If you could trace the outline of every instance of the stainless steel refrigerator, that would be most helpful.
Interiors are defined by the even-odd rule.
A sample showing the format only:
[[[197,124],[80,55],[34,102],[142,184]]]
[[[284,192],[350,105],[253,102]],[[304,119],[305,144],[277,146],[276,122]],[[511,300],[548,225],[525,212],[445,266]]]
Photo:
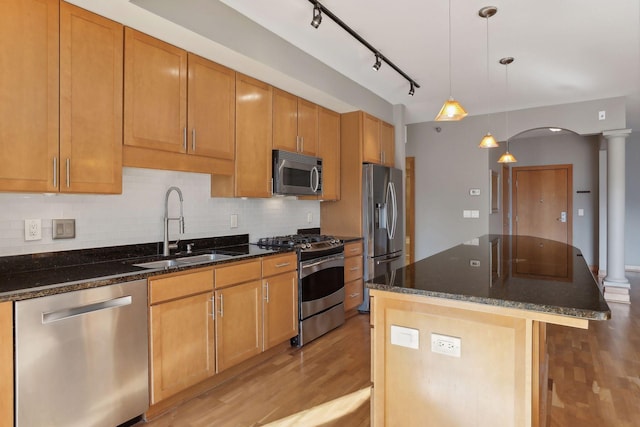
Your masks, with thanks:
[[[364,266],[364,279],[368,280],[381,275],[386,275],[389,281],[393,283],[396,269],[402,267],[404,262],[403,199],[403,170],[372,164],[364,164],[363,169],[363,213],[363,230],[365,259]],[[357,309],[362,312],[369,312],[369,292],[365,287],[363,303]]]

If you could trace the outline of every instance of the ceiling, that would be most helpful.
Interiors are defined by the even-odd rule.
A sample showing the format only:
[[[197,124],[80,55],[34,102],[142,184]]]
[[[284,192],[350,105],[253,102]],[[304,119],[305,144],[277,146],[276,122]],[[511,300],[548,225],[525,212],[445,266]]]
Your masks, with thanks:
[[[623,96],[627,97],[627,126],[640,128],[640,2],[627,0],[571,0],[473,1],[451,0],[451,93],[466,109],[470,115]],[[408,96],[409,83],[384,63],[377,73],[372,68],[375,59],[372,53],[325,16],[318,29],[311,27],[313,5],[307,0],[220,0],[226,4],[391,103],[406,105],[406,123],[432,121],[449,94],[449,58],[448,17],[449,3],[445,0],[320,0],[324,5],[420,85],[413,97]],[[498,13],[489,20],[489,74],[487,74],[487,20],[478,16],[479,9],[489,5],[498,7]],[[516,59],[508,68],[508,97],[505,68],[498,60],[510,55]]]

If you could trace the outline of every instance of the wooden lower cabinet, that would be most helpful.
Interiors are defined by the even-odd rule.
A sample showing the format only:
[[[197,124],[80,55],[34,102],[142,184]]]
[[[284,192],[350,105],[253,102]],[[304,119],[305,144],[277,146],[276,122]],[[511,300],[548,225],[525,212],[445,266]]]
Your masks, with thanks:
[[[344,248],[345,260],[344,270],[345,292],[345,298],[344,307],[346,312],[356,308],[363,302],[364,283],[363,278],[363,245],[361,241],[346,243]]]
[[[351,282],[345,283],[345,295],[344,308],[346,312],[357,307],[363,302],[363,289],[364,283],[362,277]]]
[[[13,382],[14,374],[13,364],[14,358],[13,327],[13,302],[4,302],[0,304],[0,426],[12,426],[14,418],[14,386]]]
[[[175,274],[149,279],[150,306],[149,311],[150,335],[150,355],[151,405],[194,385],[215,374],[214,320],[212,315],[213,279],[213,270],[209,269],[191,273]]]
[[[215,291],[216,309],[216,318],[217,371],[221,372],[262,352],[262,303],[261,280],[256,280]]]
[[[297,335],[298,333],[298,296],[297,273],[295,270],[286,273],[263,279],[264,325],[264,351]]]

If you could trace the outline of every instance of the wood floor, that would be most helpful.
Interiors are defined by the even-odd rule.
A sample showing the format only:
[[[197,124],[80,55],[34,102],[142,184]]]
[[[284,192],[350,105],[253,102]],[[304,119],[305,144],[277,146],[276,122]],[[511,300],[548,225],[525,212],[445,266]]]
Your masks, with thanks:
[[[347,321],[345,325],[300,349],[292,349],[282,354],[155,420],[135,427],[207,427],[212,426],[233,427],[262,426],[279,427],[298,426],[349,427],[370,426],[369,390],[370,380],[370,349],[369,318],[365,315],[359,315]],[[605,322],[592,322],[588,331],[550,325],[547,330],[550,356],[549,375],[553,386],[548,426],[553,427],[623,427],[640,426],[640,273],[627,273],[631,283],[631,305],[611,304],[612,319]]]

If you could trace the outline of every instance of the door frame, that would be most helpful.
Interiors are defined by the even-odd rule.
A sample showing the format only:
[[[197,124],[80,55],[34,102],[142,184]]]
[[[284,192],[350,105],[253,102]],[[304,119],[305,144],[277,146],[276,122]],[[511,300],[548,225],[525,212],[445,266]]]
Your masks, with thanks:
[[[517,184],[516,175],[518,171],[554,170],[561,169],[567,170],[567,245],[573,245],[573,164],[559,164],[558,165],[524,166],[511,168],[511,190],[512,194],[511,203],[511,228],[514,235],[517,228],[513,222],[517,215],[516,207],[517,193]]]

